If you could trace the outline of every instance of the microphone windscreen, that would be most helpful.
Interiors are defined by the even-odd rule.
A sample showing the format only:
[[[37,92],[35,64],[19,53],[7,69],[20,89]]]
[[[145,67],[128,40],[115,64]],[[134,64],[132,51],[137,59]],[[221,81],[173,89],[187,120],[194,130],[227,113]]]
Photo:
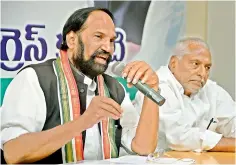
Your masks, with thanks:
[[[121,62],[116,62],[116,63],[112,65],[111,70],[112,73],[118,76],[122,77],[122,73],[125,67],[125,64]]]

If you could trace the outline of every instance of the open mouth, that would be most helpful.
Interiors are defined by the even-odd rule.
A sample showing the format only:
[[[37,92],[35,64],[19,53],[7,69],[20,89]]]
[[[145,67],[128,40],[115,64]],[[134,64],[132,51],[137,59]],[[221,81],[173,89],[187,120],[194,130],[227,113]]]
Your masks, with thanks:
[[[100,58],[104,60],[107,61],[108,57],[108,56],[97,55],[97,56],[95,57]]]
[[[108,59],[108,56],[105,56],[99,55],[95,57],[95,58],[97,62],[102,64],[106,64]]]

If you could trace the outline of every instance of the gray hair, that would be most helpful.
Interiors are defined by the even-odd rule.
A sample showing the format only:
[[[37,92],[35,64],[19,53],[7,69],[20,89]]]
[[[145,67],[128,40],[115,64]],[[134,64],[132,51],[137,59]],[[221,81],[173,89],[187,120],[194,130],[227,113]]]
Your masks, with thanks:
[[[184,38],[180,40],[176,43],[175,47],[172,52],[172,56],[177,56],[178,58],[182,58],[183,56],[187,54],[191,54],[192,52],[193,51],[189,49],[189,44],[193,43],[201,46],[204,48],[209,50],[210,52],[210,49],[208,45],[203,39],[196,37],[188,37]]]

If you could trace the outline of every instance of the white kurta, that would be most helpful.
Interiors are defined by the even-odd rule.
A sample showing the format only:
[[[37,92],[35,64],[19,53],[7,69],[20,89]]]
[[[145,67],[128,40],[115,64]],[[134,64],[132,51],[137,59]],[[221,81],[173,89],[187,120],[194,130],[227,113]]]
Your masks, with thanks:
[[[236,104],[225,90],[214,82],[210,80],[208,80],[205,86],[196,94],[189,97],[183,94],[184,90],[182,86],[175,78],[166,65],[160,68],[157,72],[160,81],[161,95],[165,97],[166,101],[164,105],[160,107],[159,115],[160,114],[159,142],[158,147],[161,148],[169,148],[182,151],[197,150],[199,151],[212,149],[219,141],[223,135],[223,137],[236,137],[235,133],[236,127]],[[143,95],[139,92],[136,96],[135,103],[138,107],[142,105]],[[212,118],[214,118],[214,122],[210,126],[208,130],[206,129],[209,123]]]
[[[21,135],[27,133],[34,132],[38,132],[42,131],[46,118],[46,104],[44,94],[41,88],[35,71],[31,68],[27,68],[20,72],[12,81],[6,91],[1,111],[1,149],[4,143]],[[122,137],[121,142],[125,150],[122,147],[120,150],[120,155],[124,155],[128,152],[133,153],[131,149],[131,142],[135,135],[137,124],[138,126],[139,115],[132,104],[130,100],[128,95],[126,95],[121,105],[124,111],[120,121],[121,126],[123,127],[122,132]],[[102,159],[102,155],[101,138],[98,128],[97,124],[92,127],[86,130],[86,139],[84,151],[84,155],[87,160],[91,159],[95,159],[97,160]],[[95,95],[96,83],[89,78],[85,76],[84,83],[88,85],[87,96],[87,108],[90,103],[92,99]]]

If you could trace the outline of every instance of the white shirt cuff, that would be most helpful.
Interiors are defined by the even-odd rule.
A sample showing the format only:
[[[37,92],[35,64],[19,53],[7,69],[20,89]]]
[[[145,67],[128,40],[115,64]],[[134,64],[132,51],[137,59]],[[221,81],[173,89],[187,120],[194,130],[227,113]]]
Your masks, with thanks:
[[[1,148],[3,151],[3,147],[4,143],[8,142],[9,141],[18,137],[23,134],[28,133],[28,131],[22,128],[18,127],[9,127],[11,128],[6,128],[1,131]]]
[[[121,140],[122,148],[124,148],[125,152],[126,150],[125,154],[120,153],[120,156],[127,155],[127,154],[131,154],[132,155],[136,153],[134,152],[133,152],[131,148],[132,148],[131,145],[132,145],[132,141],[135,135],[136,129],[130,129],[132,130],[127,131],[129,132],[123,133],[123,129],[122,132],[122,138]],[[126,131],[125,129],[124,131]]]
[[[216,146],[218,142],[219,142],[222,137],[222,134],[219,134],[215,132],[208,130],[207,130],[202,134],[201,138],[202,142],[202,150],[209,150]]]

